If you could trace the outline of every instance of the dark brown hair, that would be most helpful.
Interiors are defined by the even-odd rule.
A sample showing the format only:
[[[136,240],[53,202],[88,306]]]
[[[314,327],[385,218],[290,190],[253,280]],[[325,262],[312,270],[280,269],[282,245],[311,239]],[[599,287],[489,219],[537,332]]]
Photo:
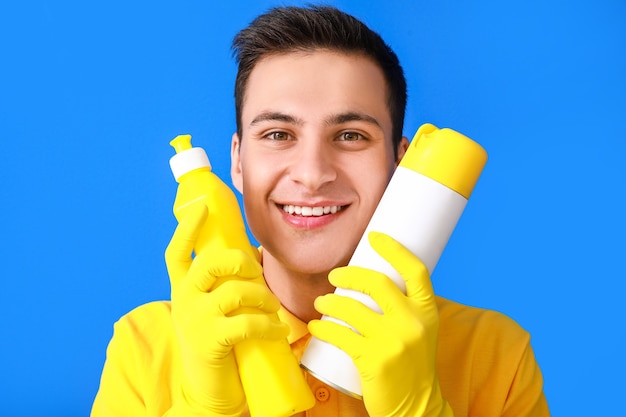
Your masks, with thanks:
[[[401,138],[407,97],[406,82],[402,68],[396,55],[377,33],[368,28],[363,22],[333,7],[325,6],[314,6],[300,7],[290,6],[274,8],[256,18],[250,25],[239,32],[233,40],[232,48],[238,67],[235,85],[235,101],[238,136],[242,137],[241,115],[245,92],[250,74],[258,60],[271,54],[324,49],[350,54],[360,54],[373,60],[382,70],[387,84],[388,94],[388,106],[392,122],[392,139],[395,151]]]

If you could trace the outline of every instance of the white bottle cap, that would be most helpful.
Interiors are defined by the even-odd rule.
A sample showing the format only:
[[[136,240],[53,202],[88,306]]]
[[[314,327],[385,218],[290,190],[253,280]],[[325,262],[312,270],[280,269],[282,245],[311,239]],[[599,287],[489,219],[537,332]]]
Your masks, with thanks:
[[[194,148],[187,149],[180,152],[171,157],[169,162],[171,170],[177,182],[181,176],[193,170],[201,168],[211,168],[211,164],[205,151],[199,147],[192,147]]]

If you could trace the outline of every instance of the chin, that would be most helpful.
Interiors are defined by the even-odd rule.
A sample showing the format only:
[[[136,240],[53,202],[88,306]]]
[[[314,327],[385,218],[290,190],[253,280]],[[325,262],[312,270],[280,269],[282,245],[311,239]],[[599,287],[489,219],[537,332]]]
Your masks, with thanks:
[[[348,265],[349,258],[345,259],[341,258],[332,258],[325,255],[317,256],[313,256],[309,253],[303,253],[302,255],[294,257],[289,255],[288,258],[287,263],[291,266],[293,270],[304,275],[326,275],[333,269],[337,267]]]

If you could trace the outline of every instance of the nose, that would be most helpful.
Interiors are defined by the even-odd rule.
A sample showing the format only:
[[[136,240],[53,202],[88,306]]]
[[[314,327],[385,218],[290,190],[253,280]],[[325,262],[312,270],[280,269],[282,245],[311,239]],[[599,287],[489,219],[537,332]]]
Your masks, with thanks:
[[[324,185],[337,179],[337,171],[334,166],[333,159],[332,150],[329,145],[319,140],[306,141],[302,140],[299,145],[296,151],[296,156],[293,160],[290,171],[290,179],[312,191],[320,189]]]

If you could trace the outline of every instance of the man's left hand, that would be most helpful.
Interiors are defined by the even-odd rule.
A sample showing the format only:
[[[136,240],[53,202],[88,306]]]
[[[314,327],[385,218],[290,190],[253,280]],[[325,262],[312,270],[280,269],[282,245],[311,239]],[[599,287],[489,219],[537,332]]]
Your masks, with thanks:
[[[437,375],[436,362],[439,322],[439,316],[428,270],[420,260],[401,244],[385,234],[373,232],[369,235],[370,245],[394,267],[406,282],[406,296],[387,276],[375,271],[355,266],[337,268],[330,273],[329,280],[334,286],[361,292],[371,297],[378,305],[383,314],[377,313],[360,302],[348,297],[335,294],[327,294],[316,299],[315,307],[321,314],[341,320],[354,328],[356,332],[345,326],[329,320],[314,320],[309,323],[309,329],[312,335],[336,346],[346,352],[353,360],[360,376],[364,402],[370,416],[385,417],[412,416],[452,416],[452,409],[442,397]]]

